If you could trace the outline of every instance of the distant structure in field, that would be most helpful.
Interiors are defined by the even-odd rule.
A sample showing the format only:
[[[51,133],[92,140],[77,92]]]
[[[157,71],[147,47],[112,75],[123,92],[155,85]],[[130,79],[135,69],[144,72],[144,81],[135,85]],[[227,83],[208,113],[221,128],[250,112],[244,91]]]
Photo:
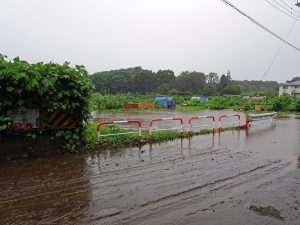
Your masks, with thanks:
[[[280,84],[279,89],[279,96],[283,95],[284,93],[288,94],[297,98],[300,98],[300,81],[294,81],[296,82],[288,83]]]

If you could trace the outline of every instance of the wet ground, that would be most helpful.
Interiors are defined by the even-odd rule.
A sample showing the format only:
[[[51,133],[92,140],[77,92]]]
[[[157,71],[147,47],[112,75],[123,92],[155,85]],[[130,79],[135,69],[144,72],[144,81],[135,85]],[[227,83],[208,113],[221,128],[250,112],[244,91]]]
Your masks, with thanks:
[[[254,126],[248,131],[228,131],[220,134],[193,137],[189,140],[180,140],[138,148],[120,149],[74,155],[53,156],[29,161],[1,162],[0,167],[0,224],[157,224],[300,224],[300,120],[295,118],[277,119],[277,126],[272,126],[268,123]]]

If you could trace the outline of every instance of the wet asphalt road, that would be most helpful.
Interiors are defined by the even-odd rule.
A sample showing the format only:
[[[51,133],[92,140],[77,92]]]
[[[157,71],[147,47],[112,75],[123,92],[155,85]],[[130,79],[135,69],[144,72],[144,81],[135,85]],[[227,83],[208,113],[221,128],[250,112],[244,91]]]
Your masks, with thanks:
[[[119,149],[73,155],[54,156],[32,160],[22,160],[10,162],[0,162],[0,224],[162,224],[300,224],[300,120],[295,118],[278,119],[275,127],[267,123],[255,126],[248,131],[229,131],[222,134],[199,136],[193,138],[134,148]],[[266,215],[260,215],[249,208],[253,206],[271,206],[279,211],[282,219]]]

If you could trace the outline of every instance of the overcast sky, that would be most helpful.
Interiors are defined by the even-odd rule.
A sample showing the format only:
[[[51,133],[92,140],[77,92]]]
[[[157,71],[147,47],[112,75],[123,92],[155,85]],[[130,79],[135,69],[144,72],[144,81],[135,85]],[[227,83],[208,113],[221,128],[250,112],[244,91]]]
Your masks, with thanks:
[[[233,79],[242,80],[260,80],[272,58],[280,46],[281,42],[254,24],[227,5],[218,0],[0,0],[0,53],[12,58],[18,56],[30,62],[51,61],[61,63],[67,60],[73,64],[84,64],[90,73],[107,70],[138,66],[155,71],[162,69],[172,69],[176,75],[183,71],[217,72],[221,75],[230,69]],[[233,3],[280,36],[285,37],[293,24],[294,20],[273,8],[264,0],[229,0]],[[300,74],[300,52],[288,46],[284,46],[278,58],[264,80],[276,80],[282,82]],[[300,22],[297,23],[288,40],[300,49]],[[287,4],[294,5],[295,0],[284,0]],[[300,13],[300,8],[295,7]]]

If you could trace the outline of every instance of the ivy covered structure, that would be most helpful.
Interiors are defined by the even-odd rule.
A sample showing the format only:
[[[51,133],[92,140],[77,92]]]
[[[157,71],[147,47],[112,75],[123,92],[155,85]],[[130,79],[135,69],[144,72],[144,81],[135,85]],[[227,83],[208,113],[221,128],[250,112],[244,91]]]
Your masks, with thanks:
[[[40,136],[48,136],[50,140],[59,140],[60,145],[67,151],[77,151],[84,143],[84,124],[88,119],[90,114],[89,109],[89,100],[93,87],[86,69],[82,66],[71,67],[69,63],[60,64],[52,63],[41,63],[31,64],[18,58],[9,61],[6,56],[0,55],[0,142],[4,143],[8,139],[12,137],[22,137],[25,141],[27,150],[32,152],[32,146],[35,140]]]

